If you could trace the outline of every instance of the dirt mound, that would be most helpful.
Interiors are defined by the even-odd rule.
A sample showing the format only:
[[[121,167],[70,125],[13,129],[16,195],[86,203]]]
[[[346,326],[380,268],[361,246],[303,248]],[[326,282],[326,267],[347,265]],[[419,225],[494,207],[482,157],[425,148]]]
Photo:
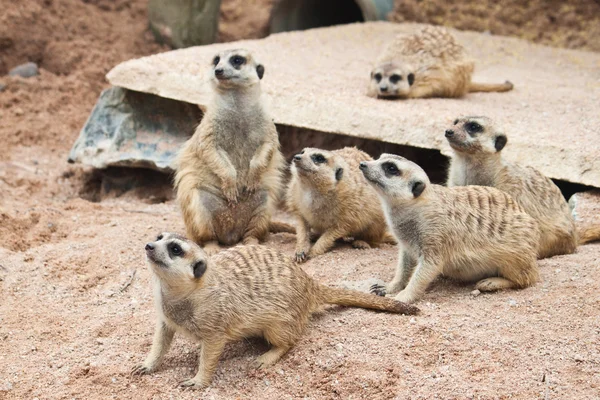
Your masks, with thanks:
[[[496,35],[515,36],[542,44],[559,47],[600,51],[600,2],[596,0],[578,0],[572,1],[550,0],[537,0],[524,2],[519,0],[508,0],[496,1],[492,0],[478,1],[450,0],[396,0],[394,9],[388,18],[392,21],[399,22],[409,21],[449,26],[463,30],[486,31]]]

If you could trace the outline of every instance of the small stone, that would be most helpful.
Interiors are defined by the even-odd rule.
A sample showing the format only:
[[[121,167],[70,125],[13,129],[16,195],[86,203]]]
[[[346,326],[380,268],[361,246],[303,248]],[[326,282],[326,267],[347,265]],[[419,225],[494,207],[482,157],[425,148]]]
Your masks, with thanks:
[[[16,67],[10,70],[9,73],[10,76],[20,76],[24,78],[27,78],[39,75],[39,70],[37,64],[31,62],[27,62]]]
[[[415,324],[416,323],[416,319],[413,317],[408,321],[412,324]]]
[[[24,113],[23,109],[19,107],[15,107],[13,111],[16,116],[22,116]]]
[[[517,302],[513,299],[509,299],[508,303],[509,305],[509,306],[513,307],[517,305]]]
[[[344,348],[342,344],[340,343],[339,343],[335,345],[337,351],[339,352],[343,351]]]
[[[480,290],[476,289],[472,291],[471,290],[470,295],[475,297],[481,294]]]
[[[6,84],[4,84],[0,83],[0,92],[3,92],[5,90],[6,86]]]

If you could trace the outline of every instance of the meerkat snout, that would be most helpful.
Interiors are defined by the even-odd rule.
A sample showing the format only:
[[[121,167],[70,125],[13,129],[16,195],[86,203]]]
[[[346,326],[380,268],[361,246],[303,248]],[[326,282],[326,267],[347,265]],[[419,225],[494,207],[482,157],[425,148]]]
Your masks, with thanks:
[[[364,170],[368,168],[367,163],[363,161],[364,162],[360,162],[359,167],[362,170]]]
[[[447,129],[445,132],[445,136],[448,138],[453,136],[454,135],[454,131],[450,129]]]
[[[302,159],[302,155],[300,154],[296,154],[295,156],[294,154],[293,160],[296,161],[300,161]]]

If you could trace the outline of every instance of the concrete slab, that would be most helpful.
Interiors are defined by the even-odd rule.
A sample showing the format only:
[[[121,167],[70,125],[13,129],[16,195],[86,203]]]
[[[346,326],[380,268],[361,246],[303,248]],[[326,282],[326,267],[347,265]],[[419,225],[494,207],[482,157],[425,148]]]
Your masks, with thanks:
[[[318,130],[450,152],[442,131],[458,115],[487,115],[504,124],[510,143],[504,152],[506,158],[536,167],[550,177],[600,187],[600,54],[539,46],[519,39],[493,36],[479,33],[454,31],[457,37],[477,60],[475,79],[484,82],[512,81],[516,88],[509,93],[471,94],[462,99],[430,99],[403,101],[387,101],[368,98],[365,93],[372,62],[386,42],[398,32],[413,32],[422,25],[372,22],[272,35],[264,39],[196,47],[173,51],[122,63],[106,76],[112,85],[206,106],[210,89],[205,77],[210,61],[216,52],[227,48],[244,47],[253,51],[266,67],[263,89],[270,100],[272,114],[276,123]]]

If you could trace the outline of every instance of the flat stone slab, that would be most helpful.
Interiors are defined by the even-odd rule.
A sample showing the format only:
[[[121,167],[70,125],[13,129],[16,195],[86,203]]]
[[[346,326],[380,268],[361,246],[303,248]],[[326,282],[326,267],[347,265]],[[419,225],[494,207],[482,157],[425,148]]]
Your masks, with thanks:
[[[177,152],[193,132],[201,118],[202,113],[196,106],[178,101],[128,90],[118,87],[113,87],[104,91],[101,95],[79,136],[72,148],[68,159],[70,163],[78,162],[98,168],[105,168],[109,166],[141,167],[154,169],[168,173],[174,171],[174,160]]]
[[[515,89],[507,93],[474,93],[460,99],[427,99],[388,101],[369,98],[365,94],[372,63],[387,41],[400,32],[413,32],[422,25],[372,22],[272,35],[263,39],[181,49],[125,62],[115,67],[106,77],[114,85],[206,107],[210,92],[207,75],[212,57],[220,50],[241,47],[251,49],[266,68],[263,89],[269,99],[272,115],[276,123],[430,149],[438,149],[448,155],[450,151],[443,134],[446,126],[459,115],[486,115],[502,123],[509,138],[509,144],[503,153],[507,159],[530,165],[553,178],[600,187],[600,54],[588,52],[551,48],[533,44],[523,40],[469,32],[453,31],[477,61],[474,80],[485,82],[502,82],[507,79],[515,83]]]

